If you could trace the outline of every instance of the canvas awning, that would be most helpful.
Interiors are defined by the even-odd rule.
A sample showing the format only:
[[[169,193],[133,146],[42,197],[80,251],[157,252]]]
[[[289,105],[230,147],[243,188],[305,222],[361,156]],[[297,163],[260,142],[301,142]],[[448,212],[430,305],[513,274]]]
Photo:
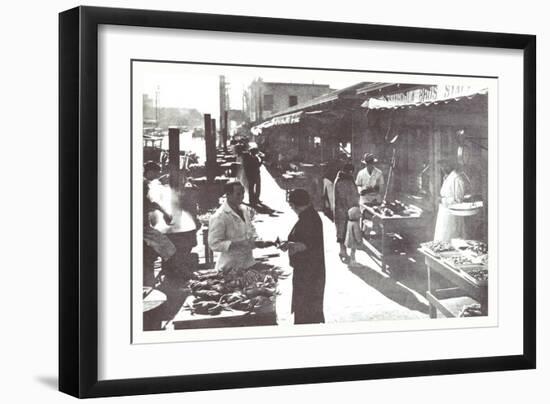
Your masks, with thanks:
[[[262,123],[251,128],[252,135],[257,135],[261,133],[263,129],[279,125],[284,125],[295,124],[300,122],[303,116],[304,112],[300,111],[301,112],[292,113],[272,118]]]
[[[261,133],[263,129],[283,125],[289,125],[301,123],[319,125],[328,125],[343,118],[345,114],[345,111],[326,110],[317,110],[313,111],[304,111],[278,116],[268,120],[252,128],[251,131],[255,136]]]
[[[465,86],[435,86],[428,88],[423,88],[396,94],[389,95],[381,98],[370,98],[364,102],[361,106],[368,109],[403,109],[424,106],[436,105],[440,103],[447,104],[451,102],[467,99],[471,99],[477,96],[483,95],[487,95],[488,91],[486,88],[482,89]]]

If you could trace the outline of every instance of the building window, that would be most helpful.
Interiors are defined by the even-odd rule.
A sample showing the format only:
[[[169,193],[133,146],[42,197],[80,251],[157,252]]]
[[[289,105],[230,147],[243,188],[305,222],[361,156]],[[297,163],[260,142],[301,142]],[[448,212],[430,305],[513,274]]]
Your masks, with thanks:
[[[274,104],[273,95],[271,94],[264,94],[263,99],[263,110],[270,111],[274,110],[273,109],[273,102]]]
[[[292,95],[290,96],[289,97],[289,107],[290,107],[294,106],[298,104],[298,100],[297,96],[293,95]]]

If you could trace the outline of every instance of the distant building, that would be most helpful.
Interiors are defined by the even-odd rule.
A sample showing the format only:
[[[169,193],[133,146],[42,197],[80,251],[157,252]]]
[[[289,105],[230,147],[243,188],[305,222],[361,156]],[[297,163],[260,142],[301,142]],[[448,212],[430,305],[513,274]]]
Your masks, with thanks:
[[[246,113],[251,122],[256,122],[267,118],[278,112],[308,101],[330,92],[331,90],[329,85],[317,84],[266,82],[260,78],[251,83],[248,90],[245,95]]]
[[[228,120],[230,121],[234,121],[236,125],[239,125],[246,121],[246,116],[243,110],[231,109],[228,112]]]

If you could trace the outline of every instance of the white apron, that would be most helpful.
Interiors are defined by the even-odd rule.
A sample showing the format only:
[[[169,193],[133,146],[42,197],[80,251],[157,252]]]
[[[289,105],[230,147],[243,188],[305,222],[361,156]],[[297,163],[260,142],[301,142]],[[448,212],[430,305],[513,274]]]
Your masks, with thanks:
[[[453,215],[447,207],[453,204],[462,202],[464,197],[465,183],[464,178],[455,171],[452,171],[445,179],[440,191],[441,201],[438,211],[434,235],[434,241],[449,241],[454,238],[459,238],[466,239],[464,217]]]

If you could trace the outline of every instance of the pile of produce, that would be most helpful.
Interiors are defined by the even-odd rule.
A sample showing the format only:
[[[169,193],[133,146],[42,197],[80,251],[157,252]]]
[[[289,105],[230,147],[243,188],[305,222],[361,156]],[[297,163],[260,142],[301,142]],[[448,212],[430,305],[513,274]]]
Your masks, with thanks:
[[[471,279],[478,283],[486,283],[488,280],[488,248],[486,243],[474,240],[452,239],[451,242],[433,241],[422,243],[421,246],[435,256],[442,259],[446,263],[468,275]]]
[[[407,213],[405,211],[409,208],[405,204],[398,200],[394,200],[394,201],[386,203],[386,208],[389,209],[396,214],[402,215]]]
[[[273,267],[267,267],[263,269],[234,269],[222,271],[214,270],[205,270],[194,272],[194,279],[190,280],[187,285],[192,294],[192,298],[186,301],[187,309],[196,314],[219,315],[222,310],[252,312],[261,312],[273,304],[277,290],[277,281],[280,275],[277,269]]]
[[[458,251],[464,256],[468,257],[468,262],[458,263],[456,264],[460,265],[470,265],[487,266],[488,262],[488,248],[487,244],[481,241],[471,240],[454,239],[450,242],[457,251]]]
[[[464,266],[473,265],[472,257],[465,255],[461,254],[459,255],[454,255],[444,258],[445,262],[446,261],[453,266],[458,267]]]
[[[394,216],[394,212],[390,209],[382,206],[383,205],[378,205],[380,206],[374,206],[373,209],[375,212],[381,215],[389,217]]]
[[[479,267],[470,270],[466,270],[467,274],[472,277],[477,281],[479,282],[483,282],[488,280],[488,268]]]
[[[429,241],[431,242],[426,242],[421,244],[422,246],[423,247],[427,249],[434,254],[434,255],[439,256],[439,254],[449,252],[456,252],[455,248],[451,245],[451,243],[443,241]]]
[[[480,255],[489,253],[488,252],[488,246],[484,242],[472,240],[466,240],[466,244],[468,245],[467,250],[476,255]]]
[[[472,305],[468,305],[464,306],[459,314],[459,317],[471,317],[482,316],[483,314],[481,310],[481,305],[479,304],[470,304]]]
[[[389,202],[387,201],[380,204],[376,203],[370,203],[374,211],[379,214],[387,217],[391,217],[396,215],[399,216],[408,216],[411,214],[409,206],[405,204],[398,200],[394,200]]]
[[[488,253],[488,248],[487,244],[481,241],[474,240],[452,239],[451,244],[458,250],[463,251],[473,256],[477,256]]]

